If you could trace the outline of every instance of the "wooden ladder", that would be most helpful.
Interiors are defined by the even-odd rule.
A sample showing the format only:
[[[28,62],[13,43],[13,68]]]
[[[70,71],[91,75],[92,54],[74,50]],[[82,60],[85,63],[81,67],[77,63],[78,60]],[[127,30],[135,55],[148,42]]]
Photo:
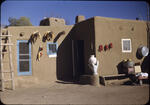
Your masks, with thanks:
[[[1,73],[0,77],[1,75],[0,81],[1,79],[1,85],[0,83],[1,87],[1,91],[4,91],[6,88],[6,83],[10,82],[8,83],[12,84],[9,86],[11,90],[14,90],[15,89],[14,78],[13,64],[12,61],[12,52],[11,47],[13,44],[11,42],[11,38],[10,38],[12,35],[11,36],[7,30],[7,35],[4,35],[0,34],[0,75]],[[4,59],[4,55],[9,55],[5,57],[5,58],[8,57],[8,61],[3,61],[6,59]],[[7,46],[8,50],[7,52],[7,50],[5,51],[3,50],[5,46],[5,49]],[[6,64],[10,66],[7,66],[8,70],[7,70],[3,67],[6,67]],[[9,79],[5,77],[6,75],[6,73],[8,77],[9,75]],[[4,39],[5,41],[5,42],[3,41]],[[7,89],[9,89],[8,87]]]

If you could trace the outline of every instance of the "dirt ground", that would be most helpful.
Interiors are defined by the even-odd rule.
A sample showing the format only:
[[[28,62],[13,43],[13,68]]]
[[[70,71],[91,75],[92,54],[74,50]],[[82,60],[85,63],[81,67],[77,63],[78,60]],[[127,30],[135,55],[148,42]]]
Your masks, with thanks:
[[[117,85],[101,86],[97,87],[88,85],[81,85],[69,83],[61,82],[57,82],[52,85],[46,84],[48,85],[38,85],[33,87],[27,88],[19,88],[13,91],[9,90],[8,90],[4,92],[0,92],[1,98],[2,103],[7,104],[114,104],[128,104],[126,105],[133,104],[146,104],[149,100],[149,86],[148,84],[144,84],[141,86],[121,85]]]

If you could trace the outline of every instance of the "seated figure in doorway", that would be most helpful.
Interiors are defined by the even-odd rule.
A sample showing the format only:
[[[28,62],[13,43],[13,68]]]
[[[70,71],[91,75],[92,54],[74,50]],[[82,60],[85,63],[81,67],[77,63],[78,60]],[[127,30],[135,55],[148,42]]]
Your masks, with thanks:
[[[95,75],[99,74],[97,72],[99,64],[99,62],[94,55],[91,55],[89,59],[88,64],[89,67],[92,71],[94,75]]]

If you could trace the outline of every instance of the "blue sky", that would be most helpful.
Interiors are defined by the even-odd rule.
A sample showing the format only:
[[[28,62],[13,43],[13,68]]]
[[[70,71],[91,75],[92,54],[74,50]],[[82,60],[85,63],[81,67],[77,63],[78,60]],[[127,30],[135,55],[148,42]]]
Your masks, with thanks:
[[[28,17],[33,25],[38,26],[41,19],[42,21],[43,17],[57,16],[60,16],[70,22],[68,23],[70,24],[74,24],[75,22],[75,17],[78,15],[84,15],[86,19],[95,16],[99,16],[117,18],[126,19],[130,19],[135,20],[137,16],[138,17],[143,20],[146,20],[147,18],[147,6],[148,6],[146,2],[138,1],[96,1],[47,1],[49,0],[33,1],[26,0],[20,1],[11,0],[7,0],[1,4],[1,24],[9,25],[8,18],[10,17],[17,18],[21,18],[19,17],[24,16]]]

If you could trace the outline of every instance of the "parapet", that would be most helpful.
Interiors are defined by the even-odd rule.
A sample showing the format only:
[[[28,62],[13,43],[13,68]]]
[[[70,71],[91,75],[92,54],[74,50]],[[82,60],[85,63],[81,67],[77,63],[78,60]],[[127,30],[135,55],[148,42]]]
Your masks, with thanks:
[[[56,18],[50,17],[52,18],[46,18],[40,21],[40,26],[53,26],[60,25],[58,26],[62,25],[61,26],[64,25],[65,25],[65,20],[61,18]]]
[[[85,17],[81,15],[77,16],[76,17],[75,23],[78,23],[85,20]]]

